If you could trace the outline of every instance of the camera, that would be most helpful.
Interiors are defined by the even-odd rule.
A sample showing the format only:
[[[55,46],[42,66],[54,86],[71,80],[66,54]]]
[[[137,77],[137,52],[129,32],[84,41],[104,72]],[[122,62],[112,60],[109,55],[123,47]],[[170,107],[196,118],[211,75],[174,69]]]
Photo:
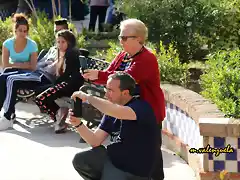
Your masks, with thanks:
[[[73,110],[73,114],[75,115],[72,115],[79,118],[82,117],[82,100],[78,98],[76,98],[75,102],[72,98],[71,103],[71,109]]]

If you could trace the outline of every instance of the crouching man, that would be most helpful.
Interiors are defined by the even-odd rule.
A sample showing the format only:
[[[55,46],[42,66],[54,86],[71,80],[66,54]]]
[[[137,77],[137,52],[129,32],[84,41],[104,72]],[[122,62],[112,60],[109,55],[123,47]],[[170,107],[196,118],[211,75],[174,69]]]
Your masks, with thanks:
[[[87,101],[99,110],[105,114],[98,128],[93,132],[84,125],[79,118],[74,117],[73,111],[70,111],[69,121],[74,126],[85,141],[93,147],[83,151],[75,155],[73,162],[73,166],[83,179],[88,180],[149,180],[157,151],[159,151],[158,142],[159,142],[158,137],[156,119],[153,111],[150,105],[146,102],[136,98],[133,95],[135,91],[135,80],[129,75],[123,72],[119,72],[110,76],[109,77],[106,87],[106,96],[107,100],[92,96],[80,91],[75,92],[72,96],[73,99],[79,98],[86,102]],[[111,143],[105,148],[102,144],[109,135]],[[116,119],[110,118],[110,116]]]

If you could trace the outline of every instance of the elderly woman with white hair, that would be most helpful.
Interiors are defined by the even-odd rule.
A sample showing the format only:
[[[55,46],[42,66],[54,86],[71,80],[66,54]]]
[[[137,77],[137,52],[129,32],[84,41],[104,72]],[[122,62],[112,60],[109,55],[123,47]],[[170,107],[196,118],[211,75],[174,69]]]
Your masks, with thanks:
[[[148,49],[144,45],[146,40],[148,36],[148,30],[144,23],[137,19],[128,19],[121,22],[120,27],[120,32],[119,39],[120,43],[124,50],[118,54],[106,70],[102,71],[90,69],[86,70],[84,75],[83,75],[85,79],[90,80],[97,84],[105,85],[107,81],[109,75],[110,75],[117,71],[124,71],[128,73],[136,80],[137,84],[136,94],[140,95],[140,98],[148,102],[152,107],[154,111],[157,121],[159,125],[160,139],[160,147],[162,143],[161,136],[161,124],[165,117],[165,104],[164,95],[160,86],[160,74],[157,59],[155,55]],[[164,179],[163,167],[162,154],[160,150],[155,166],[151,175],[153,179]]]

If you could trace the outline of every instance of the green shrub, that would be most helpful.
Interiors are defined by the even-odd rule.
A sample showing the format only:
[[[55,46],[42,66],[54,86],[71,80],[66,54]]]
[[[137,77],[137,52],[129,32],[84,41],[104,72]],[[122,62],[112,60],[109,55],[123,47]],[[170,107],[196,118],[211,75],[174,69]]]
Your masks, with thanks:
[[[86,48],[86,47],[88,43],[86,42],[86,38],[84,34],[80,33],[78,33],[77,29],[73,23],[69,23],[69,27],[73,32],[76,36],[77,40],[77,47],[80,48]]]
[[[166,45],[175,41],[175,45],[179,53],[181,60],[187,61],[193,58],[203,58],[208,51],[215,51],[216,49],[229,48],[235,47],[239,45],[239,32],[240,26],[239,22],[240,18],[240,0],[234,0],[230,1],[224,0],[158,0],[153,1],[147,0],[123,0],[122,9],[129,17],[137,18],[145,22],[149,29],[149,40],[157,42],[162,41]]]
[[[55,43],[54,28],[54,22],[51,20],[49,20],[46,14],[41,12],[38,12],[38,16],[39,18],[33,24],[31,21],[30,26],[30,30],[29,34],[30,38],[34,40],[37,44],[38,46],[39,52],[43,49],[47,49],[54,45],[54,41]]]
[[[13,34],[12,31],[13,33],[12,28],[13,30],[12,23],[12,19],[10,18],[8,18],[4,21],[0,20],[0,55],[2,52],[2,43],[7,39],[11,37],[12,37]]]
[[[229,51],[220,51],[210,56],[206,64],[206,68],[204,73],[201,77],[201,85],[203,89],[202,95],[212,100],[226,115],[231,117],[240,118],[240,72],[239,74],[240,66],[240,49]]]
[[[55,42],[54,29],[54,22],[53,20],[49,20],[46,13],[44,12],[38,12],[38,18],[35,23],[31,23],[30,30],[30,37],[34,40],[35,40],[38,45],[39,51],[40,51],[43,49],[47,49],[52,46]],[[76,28],[73,23],[69,23],[69,27],[73,32],[76,36],[77,40],[77,47],[81,48],[85,48],[86,46],[85,36],[81,34],[78,33]],[[60,18],[62,17],[58,17],[56,18]]]
[[[185,63],[181,63],[179,57],[179,55],[176,49],[174,49],[174,47],[172,43],[171,44],[170,43],[168,47],[164,46],[162,42],[160,42],[160,48],[158,53],[156,54],[157,56],[160,69],[161,76],[161,80],[162,82],[165,81],[169,83],[174,84],[180,85],[184,87],[187,87],[187,84],[190,80],[190,74],[188,70],[188,65]]]
[[[98,51],[97,52],[96,57],[99,58],[104,59],[108,62],[111,62],[113,59],[114,61],[114,59],[118,53],[122,51],[122,48],[119,43],[113,42],[115,41],[110,41],[109,44],[110,48],[106,50]]]

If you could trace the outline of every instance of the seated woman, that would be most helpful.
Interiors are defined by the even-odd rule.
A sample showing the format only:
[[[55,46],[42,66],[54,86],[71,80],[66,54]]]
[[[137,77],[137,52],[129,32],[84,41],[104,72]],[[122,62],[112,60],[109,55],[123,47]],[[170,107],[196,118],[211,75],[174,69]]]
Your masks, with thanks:
[[[3,68],[4,70],[2,74],[0,74],[0,109],[4,108],[4,114],[2,118],[1,116],[0,123],[0,130],[4,130],[12,126],[13,122],[12,115],[15,111],[14,106],[10,107],[11,100],[5,97],[8,95],[10,98],[12,95],[12,84],[7,84],[7,82],[11,82],[10,78],[14,76],[20,78],[24,74],[28,74],[36,69],[37,57],[37,52],[38,50],[37,45],[34,41],[27,37],[29,29],[28,19],[22,14],[15,14],[13,17],[13,27],[14,37],[10,38],[3,42],[2,52],[2,56]],[[16,102],[16,97],[15,100]]]
[[[62,30],[57,33],[56,38],[58,50],[58,55],[57,66],[56,70],[57,78],[53,86],[52,86],[43,92],[39,94],[36,98],[36,104],[40,107],[41,111],[46,113],[56,122],[54,125],[55,133],[61,133],[65,131],[67,124],[63,121],[61,117],[58,116],[60,108],[55,102],[56,99],[60,98],[65,96],[70,97],[74,91],[77,91],[83,85],[84,81],[83,77],[79,71],[80,66],[79,55],[78,51],[76,48],[76,39],[74,35],[71,31],[67,30]]]

